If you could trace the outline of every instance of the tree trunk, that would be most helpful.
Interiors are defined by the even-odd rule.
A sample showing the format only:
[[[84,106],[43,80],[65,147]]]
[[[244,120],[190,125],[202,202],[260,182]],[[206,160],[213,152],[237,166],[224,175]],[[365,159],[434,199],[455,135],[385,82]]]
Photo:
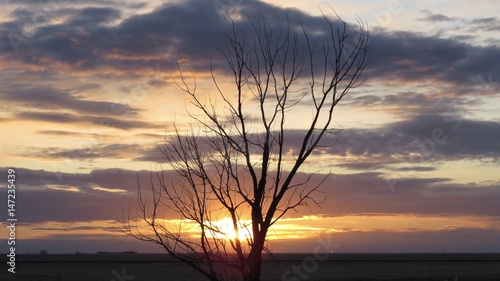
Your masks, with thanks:
[[[244,280],[247,281],[260,281],[261,273],[262,260],[262,247],[258,247],[261,248],[260,250],[259,250],[255,248],[253,249],[252,254],[249,260],[249,269],[248,276],[246,276]]]
[[[262,260],[262,253],[263,251],[267,233],[267,227],[262,227],[256,234],[254,231],[254,243],[251,251],[249,257],[249,271],[248,275],[245,279],[245,281],[260,281],[261,276]]]

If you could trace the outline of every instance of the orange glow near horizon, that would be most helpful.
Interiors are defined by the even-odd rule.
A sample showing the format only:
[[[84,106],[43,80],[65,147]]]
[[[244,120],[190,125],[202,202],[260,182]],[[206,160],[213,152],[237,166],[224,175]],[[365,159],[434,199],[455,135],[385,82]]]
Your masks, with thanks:
[[[268,241],[291,240],[296,240],[312,238],[327,234],[338,233],[379,231],[386,232],[402,233],[424,231],[444,231],[462,228],[473,229],[495,229],[500,230],[500,222],[496,216],[427,216],[405,215],[382,215],[355,215],[336,217],[306,216],[295,218],[284,218],[277,222],[269,231],[267,237]],[[64,237],[87,237],[91,239],[105,236],[119,238],[123,238],[124,234],[120,229],[122,223],[109,220],[103,221],[77,222],[68,223],[50,222],[26,224],[21,227],[26,234],[25,239],[55,238],[61,236],[61,231],[71,229],[71,232],[64,232]],[[230,218],[222,218],[211,223],[211,227],[218,230],[217,233],[213,231],[207,233],[208,237],[233,240],[237,237],[244,243],[251,235],[250,220],[240,221],[240,227],[237,235]],[[199,237],[200,230],[197,224],[189,220],[165,219],[160,222],[173,231],[180,231],[191,237]],[[138,222],[137,226],[144,234],[153,233],[142,222]]]

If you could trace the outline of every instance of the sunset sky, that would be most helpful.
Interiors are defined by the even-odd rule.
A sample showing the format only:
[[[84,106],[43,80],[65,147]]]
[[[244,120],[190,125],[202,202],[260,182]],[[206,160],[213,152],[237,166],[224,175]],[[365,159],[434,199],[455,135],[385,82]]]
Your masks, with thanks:
[[[334,123],[341,131],[336,145],[312,157],[303,172],[331,173],[321,187],[327,197],[321,207],[304,208],[288,214],[270,232],[271,249],[277,252],[310,252],[326,240],[338,245],[335,252],[443,252],[500,252],[500,17],[500,0],[471,1],[331,1],[180,0],[164,1],[48,1],[26,0],[22,1],[3,1],[0,16],[0,181],[3,220],[7,220],[7,168],[16,169],[16,197],[18,251],[61,253],[113,251],[159,252],[156,247],[127,238],[119,229],[125,212],[136,197],[137,179],[146,184],[152,171],[166,168],[157,147],[172,130],[174,121],[181,126],[187,124],[186,106],[190,99],[173,83],[179,67],[196,75],[200,92],[213,93],[214,87],[209,75],[211,56],[217,61],[217,48],[225,45],[224,33],[232,28],[225,11],[241,24],[259,13],[271,20],[282,20],[285,15],[310,27],[321,21],[321,11],[331,13],[330,5],[345,21],[355,24],[360,18],[370,29],[369,52],[370,62],[365,72],[366,83],[351,92],[338,107]],[[7,252],[7,230],[4,226],[0,232],[0,252]],[[223,81],[229,73],[221,68],[216,73]]]

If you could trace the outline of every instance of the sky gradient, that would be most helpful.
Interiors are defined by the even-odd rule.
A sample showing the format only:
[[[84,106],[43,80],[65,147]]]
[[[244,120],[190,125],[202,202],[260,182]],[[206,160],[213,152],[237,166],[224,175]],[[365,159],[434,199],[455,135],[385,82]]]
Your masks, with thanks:
[[[340,131],[336,145],[312,156],[304,172],[330,173],[321,187],[327,196],[321,208],[305,208],[290,214],[275,226],[269,237],[275,252],[312,252],[321,240],[338,244],[337,252],[443,252],[500,252],[500,163],[500,17],[500,1],[363,1],[247,1],[243,0],[183,1],[26,1],[3,1],[0,15],[0,171],[4,179],[0,187],[6,199],[7,168],[16,168],[17,180],[18,248],[20,252],[45,250],[61,253],[134,250],[141,252],[159,251],[154,247],[129,239],[119,230],[124,213],[135,199],[138,180],[147,183],[151,171],[166,169],[158,149],[166,135],[172,132],[174,120],[180,127],[188,125],[186,110],[189,99],[174,83],[179,67],[195,74],[200,92],[215,92],[209,74],[211,57],[216,74],[224,82],[229,74],[216,50],[226,44],[223,34],[231,29],[226,12],[244,29],[250,17],[260,14],[281,23],[287,16],[313,30],[321,20],[321,11],[330,12],[332,6],[344,21],[355,24],[359,18],[370,28],[369,53],[370,62],[363,76],[368,80],[343,99],[335,115],[335,124]],[[1,229],[0,252],[7,252],[7,229]],[[294,131],[290,131],[289,149],[295,148]]]

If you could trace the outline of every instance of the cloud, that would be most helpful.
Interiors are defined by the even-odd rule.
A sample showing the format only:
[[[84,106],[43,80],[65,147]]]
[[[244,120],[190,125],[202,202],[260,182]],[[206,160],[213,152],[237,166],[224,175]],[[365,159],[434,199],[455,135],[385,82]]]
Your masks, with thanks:
[[[471,31],[475,32],[479,29],[480,29],[484,31],[499,31],[500,29],[500,20],[495,17],[490,17],[486,18],[480,18],[474,19],[468,22],[468,23],[472,25],[471,30]]]
[[[134,161],[142,161],[163,162],[161,154],[156,145],[134,144],[118,144],[120,143],[108,144],[92,143],[91,138],[87,138],[88,136],[82,134],[83,140],[88,140],[80,143],[81,148],[71,149],[56,147],[46,147],[42,148],[32,147],[27,147],[24,152],[20,154],[20,156],[52,161],[70,160],[75,161],[93,161],[99,159],[127,160]],[[72,136],[79,136],[73,134],[67,133]]]
[[[322,205],[321,213],[330,216],[342,215],[387,214],[408,214],[489,215],[496,216],[500,215],[496,204],[500,198],[500,185],[493,183],[489,185],[479,184],[460,185],[451,183],[447,178],[406,178],[396,191],[392,192],[382,173],[354,173],[352,174],[332,174],[327,177],[321,188],[326,194],[315,194],[322,197],[326,196],[326,200]],[[124,213],[128,212],[129,206],[135,206],[137,186],[138,182],[147,194],[150,181],[157,176],[148,171],[135,171],[119,169],[97,169],[87,173],[64,173],[17,168],[16,173],[19,182],[23,183],[22,203],[31,208],[21,208],[18,212],[26,223],[54,221],[64,222],[77,221],[110,220],[122,222]],[[288,216],[301,216],[312,210],[303,208],[297,213],[289,213]],[[164,177],[175,181],[176,174],[165,170]],[[321,174],[312,178],[311,186],[324,179]],[[165,211],[165,218],[172,218],[176,215]],[[110,192],[114,190],[121,192]]]
[[[58,111],[70,111],[82,114],[94,114],[108,116],[137,116],[139,110],[124,104],[111,102],[87,100],[84,95],[88,91],[93,91],[101,89],[101,85],[93,83],[94,84],[85,84],[73,89],[61,89],[45,85],[7,84],[0,94],[1,99],[9,100],[10,103],[16,104],[24,108],[28,108]]]
[[[183,1],[162,6],[150,12],[134,15],[119,21],[120,11],[109,7],[61,8],[55,14],[62,13],[64,22],[58,23],[51,21],[37,27],[34,35],[27,44],[24,40],[19,41],[20,58],[24,64],[47,67],[50,63],[71,66],[73,70],[95,70],[111,68],[118,72],[123,69],[143,68],[143,65],[153,61],[160,63],[165,69],[176,71],[178,60],[196,70],[209,71],[209,62],[212,55],[218,52],[217,48],[224,50],[229,43],[223,34],[231,34],[232,24],[227,17],[221,15],[220,7],[209,1]],[[241,1],[229,3],[227,8],[238,12],[233,15],[237,20],[238,29],[247,33],[255,29],[248,18],[256,19],[259,15],[268,18],[272,29],[279,33],[284,27],[283,23],[289,19],[293,29],[300,29],[299,21],[310,33],[311,41],[321,44],[322,34],[330,31],[319,28],[318,24],[325,26],[323,17],[314,17],[294,9],[284,9],[257,1]],[[12,31],[14,25],[22,29],[22,22],[19,10],[11,15],[17,20],[3,23],[3,29]],[[212,61],[215,67],[225,66],[225,59],[221,55]],[[12,47],[6,41],[0,48],[4,54],[12,53]],[[21,34],[23,30],[13,30],[17,34]],[[317,58],[321,59],[322,53]],[[222,41],[227,45],[221,45]]]
[[[84,8],[78,11],[76,15],[72,16],[69,22],[69,25],[74,26],[92,26],[96,25],[109,24],[114,21],[119,19],[121,14],[120,10],[106,7],[105,8],[99,7],[90,7],[88,8]]]
[[[79,137],[94,137],[99,135],[100,134],[85,133],[79,132],[75,132],[59,130],[40,130],[36,132],[39,134],[53,136],[60,136]]]
[[[500,249],[496,240],[500,232],[496,229],[487,230],[483,229],[458,228],[456,229],[430,231],[417,231],[401,232],[386,230],[375,230],[367,232],[361,231],[351,231],[327,234],[322,235],[314,240],[303,239],[298,243],[296,239],[289,241],[283,241],[274,248],[275,252],[286,252],[288,247],[293,246],[295,251],[306,253],[311,253],[318,245],[318,241],[330,241],[336,243],[340,246],[334,249],[335,253],[428,253],[442,253],[444,249],[448,253],[497,253]],[[405,255],[391,255],[390,258],[394,258],[400,261],[405,259]],[[428,257],[422,255],[421,257],[427,262]]]
[[[396,171],[418,171],[416,172],[423,171],[433,171],[438,169],[434,167],[417,166],[415,167],[405,167],[397,168]]]
[[[98,125],[107,128],[115,128],[125,130],[134,129],[163,128],[163,125],[137,120],[133,120],[126,118],[119,119],[117,118],[112,118],[97,116],[71,114],[69,113],[34,112],[28,111],[30,112],[22,112],[14,114],[14,118],[8,118],[3,122],[26,120],[47,122],[56,123],[85,124]]]
[[[22,200],[30,208],[20,208],[18,212],[19,217],[22,217],[24,222],[37,222],[56,221],[67,222],[76,221],[109,220],[122,221],[124,215],[128,209],[131,200],[135,200],[135,192],[137,188],[137,177],[145,182],[150,177],[149,172],[141,172],[112,169],[97,170],[84,174],[59,173],[40,170],[33,170],[21,168],[16,168],[17,181],[22,181],[25,188],[23,191]],[[104,191],[98,188],[104,188],[110,191]],[[127,192],[109,192],[114,190]]]
[[[374,128],[351,128],[342,130],[334,136],[329,135],[322,141],[321,145],[336,143],[335,146],[322,148],[308,160],[317,169],[328,169],[340,167],[362,172],[367,171],[377,171],[382,174],[375,180],[384,181],[384,190],[388,184],[385,178],[391,174],[412,171],[416,172],[415,176],[430,172],[438,171],[443,163],[451,163],[457,161],[474,161],[483,165],[489,165],[500,159],[500,122],[467,119],[459,115],[449,114],[427,114],[425,115],[412,115],[402,120],[380,125]],[[20,155],[44,160],[55,161],[93,161],[99,159],[106,159],[140,161],[149,161],[155,163],[164,163],[162,155],[157,145],[163,147],[164,143],[161,135],[148,135],[151,139],[150,145],[140,144],[98,144],[87,147],[73,149],[69,148],[47,147],[40,148],[32,147],[23,151]],[[285,132],[285,144],[284,151],[298,151],[305,131],[297,130],[289,130]],[[69,136],[82,137],[79,133],[62,131],[63,135]],[[129,128],[145,128],[144,124],[130,124]],[[42,134],[60,134],[60,131],[46,131]],[[40,120],[42,116],[37,116],[33,119]],[[427,104],[428,100],[423,99],[423,104]],[[417,98],[410,103],[418,103]],[[403,173],[402,179],[408,176]]]
[[[444,178],[407,178],[398,184],[398,188],[393,192],[389,187],[388,182],[381,173],[359,173],[357,174],[342,174],[330,176],[325,182],[321,189],[329,194],[320,211],[326,214],[342,215],[353,214],[369,214],[373,213],[384,214],[414,214],[427,215],[431,214],[462,215],[484,215],[499,216],[499,212],[494,206],[500,195],[500,183],[486,186],[478,183],[466,185],[455,184]]]
[[[433,13],[429,10],[423,10],[422,13],[427,17],[418,19],[421,21],[439,22],[443,22],[456,20],[456,18],[451,18],[446,16],[442,14],[435,14]]]
[[[120,232],[120,230],[115,227],[105,226],[74,226],[62,225],[58,227],[38,226],[36,226],[31,228],[32,230],[53,231],[61,232],[62,231],[69,231],[73,232],[82,231],[92,231],[97,232],[101,231],[114,232]]]
[[[415,112],[398,120],[394,120],[384,124],[366,128],[350,128],[338,130],[335,134],[326,134],[319,144],[318,148],[308,160],[309,164],[319,170],[340,167],[362,171],[430,171],[437,170],[440,164],[466,160],[479,162],[483,165],[496,161],[500,158],[500,122],[468,119],[452,111],[445,111],[441,114],[426,114],[424,109],[421,114],[417,114],[419,101],[415,99],[413,104],[416,108]],[[284,139],[283,151],[288,152],[285,156],[293,159],[292,152],[299,153],[306,131],[302,130],[285,130],[283,135]],[[150,149],[142,160],[157,160],[157,152]],[[254,147],[252,151],[256,153],[262,153],[260,148]],[[424,106],[431,103],[423,98],[421,102]],[[399,102],[410,103],[412,101],[402,101],[395,99]],[[251,137],[259,139],[259,134]],[[401,106],[401,112],[406,107]]]
[[[95,6],[87,7],[57,8],[61,13],[65,13],[64,22],[52,21],[36,29],[36,33],[26,44],[22,43],[18,46],[20,50],[20,60],[27,65],[34,65],[46,69],[52,65],[65,65],[71,67],[73,71],[100,71],[116,77],[143,73],[152,62],[159,63],[164,71],[177,71],[177,62],[189,69],[196,71],[208,71],[212,58],[212,66],[221,73],[229,73],[224,58],[218,54],[217,48],[225,50],[229,43],[223,34],[231,34],[232,23],[218,11],[219,7],[210,1],[184,1],[167,4],[150,11],[117,20],[120,16],[120,11],[112,0],[109,7]],[[429,80],[461,87],[470,87],[468,93],[473,92],[474,78],[500,72],[500,66],[494,62],[500,55],[499,45],[479,46],[469,45],[456,38],[441,38],[437,35],[426,35],[408,31],[385,32],[376,30],[370,34],[369,55],[371,61],[365,74],[369,79],[419,81]],[[261,15],[267,18],[272,28],[279,34],[279,29],[284,27],[282,23],[289,19],[292,28],[300,30],[299,21],[308,31],[312,43],[321,46],[322,36],[326,31],[323,17],[315,17],[293,9],[285,9],[258,1],[237,1],[226,7],[232,10],[239,30],[247,33],[253,29],[249,19]],[[455,19],[428,11],[424,11],[428,16],[423,20],[446,21]],[[0,43],[0,54],[11,55],[13,50],[7,39]],[[493,27],[494,18],[480,18],[471,20],[475,24],[483,23]],[[0,29],[7,31],[16,26],[16,21],[1,23]],[[318,54],[316,67],[321,68],[322,54]],[[21,16],[19,11],[11,15],[19,20]]]
[[[394,115],[398,118],[410,118],[413,116],[428,114],[452,114],[465,113],[470,106],[477,105],[477,100],[472,101],[464,99],[457,98],[455,93],[446,92],[444,91],[436,93],[422,93],[410,91],[408,92],[399,92],[392,94],[367,94],[369,95],[358,94],[348,95],[341,106],[348,107],[360,107],[367,110],[371,110],[390,114]]]
[[[494,47],[478,47],[470,46],[453,39],[444,39],[421,35],[411,32],[399,31],[388,33],[381,33],[372,36],[370,42],[371,57],[373,62],[368,69],[367,76],[381,79],[391,77],[398,80],[415,81],[438,81],[461,85],[471,84],[471,79],[474,75],[490,73],[498,66],[488,63],[482,65],[476,64],[478,60],[485,61],[492,58],[493,54],[500,54],[500,48]]]
[[[330,148],[329,154],[334,155],[356,157],[362,163],[360,168],[367,168],[369,163],[376,164],[405,163],[424,163],[431,159],[435,161],[453,161],[467,159],[483,161],[490,159],[498,159],[500,155],[500,141],[496,141],[500,138],[500,123],[492,121],[469,120],[456,115],[445,115],[417,115],[405,120],[393,122],[373,129],[346,129],[341,132],[336,145]],[[346,157],[347,163],[342,164],[354,168]]]
[[[499,231],[495,229],[490,230],[462,228],[448,230],[428,231],[396,232],[379,230],[367,232],[359,231],[351,231],[319,235],[317,239],[289,240],[283,239],[278,242],[274,241],[270,249],[276,253],[289,252],[291,247],[297,252],[310,254],[320,245],[320,241],[327,241],[339,246],[333,249],[340,259],[343,253],[442,253],[443,249],[449,253],[491,253],[500,251],[498,241]],[[29,248],[31,253],[37,253],[44,248],[51,253],[95,253],[99,251],[120,252],[132,249],[141,253],[164,253],[164,248],[154,247],[152,244],[132,239],[124,240],[115,236],[110,237],[103,234],[97,239],[88,239],[84,236],[74,235],[67,232],[61,232],[56,235],[59,239],[48,238],[44,239],[25,239],[19,240],[19,246],[23,249]],[[468,254],[467,258],[480,259],[490,259],[492,256],[472,256]],[[2,253],[7,251],[7,244],[2,242]],[[409,256],[400,256],[391,255],[390,258],[404,258]]]

